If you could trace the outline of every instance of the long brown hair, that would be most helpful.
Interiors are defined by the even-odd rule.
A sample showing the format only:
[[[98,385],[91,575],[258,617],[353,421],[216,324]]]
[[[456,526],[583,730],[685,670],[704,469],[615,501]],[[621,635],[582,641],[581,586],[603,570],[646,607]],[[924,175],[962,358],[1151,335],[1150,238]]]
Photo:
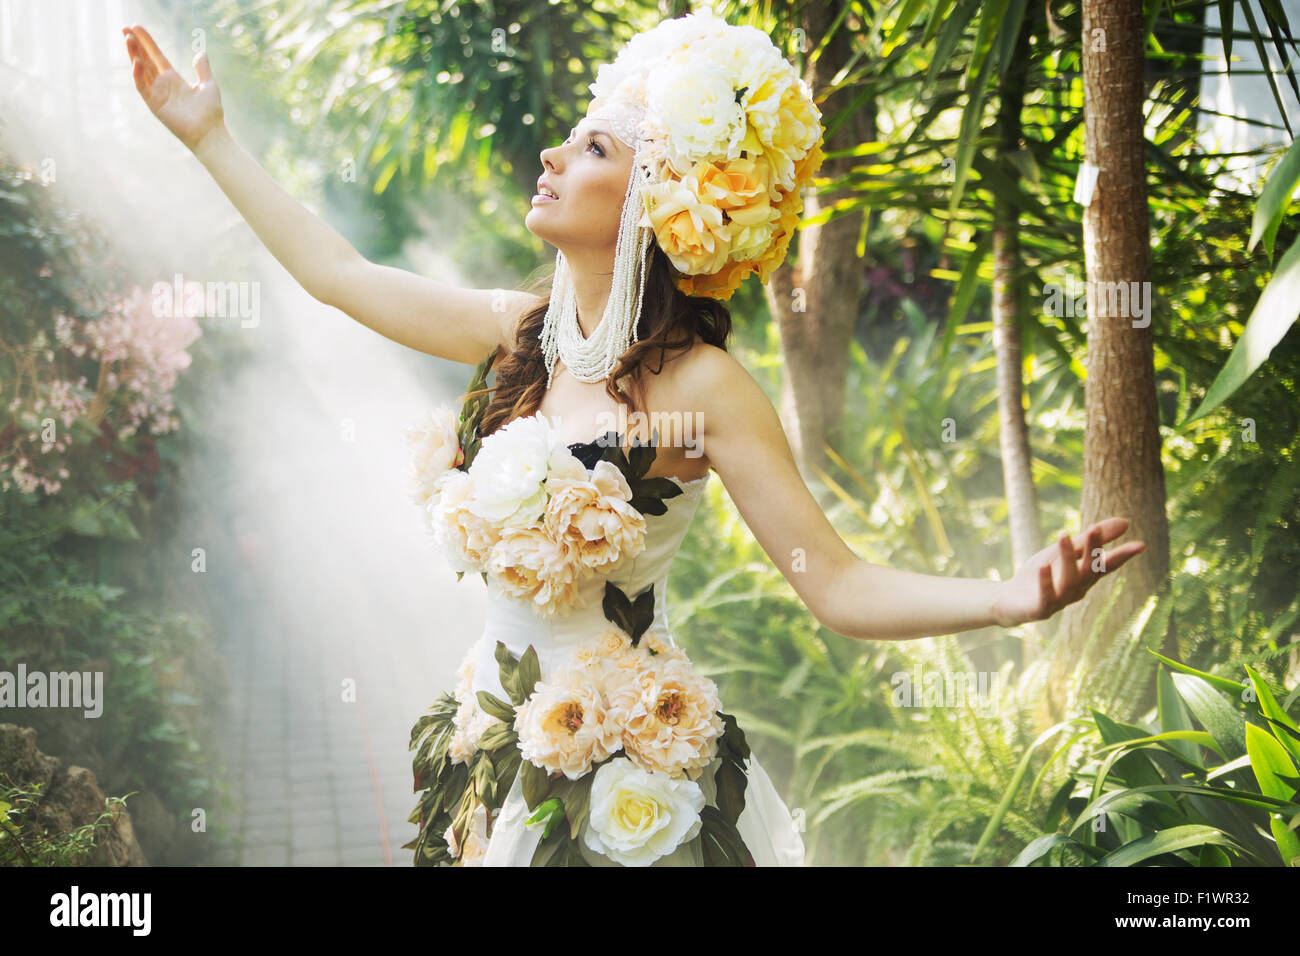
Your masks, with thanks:
[[[619,359],[611,377],[606,382],[606,392],[631,412],[637,410],[645,394],[642,373],[660,374],[668,351],[689,347],[697,333],[704,342],[725,349],[733,325],[728,307],[719,299],[686,295],[675,286],[676,270],[652,236],[648,255],[649,259],[637,339]],[[496,385],[467,394],[472,395],[494,392],[480,422],[479,434],[484,437],[517,418],[535,414],[546,392],[547,371],[541,346],[541,334],[554,277],[553,272],[535,281],[528,291],[538,295],[545,289],[547,299],[520,319],[512,349],[495,360]],[[658,352],[658,368],[649,369],[651,354]],[[629,389],[620,391],[622,379],[628,379]]]

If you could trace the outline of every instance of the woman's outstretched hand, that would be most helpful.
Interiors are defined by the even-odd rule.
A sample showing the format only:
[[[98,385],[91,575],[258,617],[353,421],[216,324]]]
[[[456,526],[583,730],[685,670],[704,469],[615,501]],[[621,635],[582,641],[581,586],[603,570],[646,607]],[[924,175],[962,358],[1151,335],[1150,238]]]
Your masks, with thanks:
[[[209,132],[225,125],[219,90],[211,72],[206,53],[197,54],[193,62],[199,82],[191,85],[176,72],[148,32],[140,25],[123,28],[128,52],[133,64],[133,80],[144,101],[159,120],[190,149],[194,150]]]
[[[995,594],[993,614],[999,625],[1006,627],[1049,618],[1068,605],[1077,601],[1106,573],[1113,571],[1146,548],[1142,540],[1127,542],[1108,552],[1096,553],[1102,545],[1117,538],[1127,530],[1129,523],[1125,518],[1111,517],[1092,525],[1078,541],[1063,533],[1057,543],[1049,546],[1028,559],[1012,578],[999,584]]]

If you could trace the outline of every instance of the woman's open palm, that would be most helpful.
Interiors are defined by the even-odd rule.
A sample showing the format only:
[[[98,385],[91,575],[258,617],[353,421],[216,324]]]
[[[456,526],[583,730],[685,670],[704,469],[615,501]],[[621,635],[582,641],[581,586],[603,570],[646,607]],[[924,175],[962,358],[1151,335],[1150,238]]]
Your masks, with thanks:
[[[205,53],[197,54],[193,63],[199,82],[191,85],[173,68],[148,32],[140,25],[123,28],[128,52],[133,62],[133,80],[144,101],[161,122],[189,148],[193,151],[206,134],[223,123],[223,112],[219,91]]]
[[[1049,546],[1025,561],[1014,577],[1000,584],[994,607],[995,617],[1002,626],[1045,620],[1081,598],[1106,573],[1115,570],[1144,549],[1146,543],[1139,540],[1126,543],[1110,551],[1103,551],[1101,545],[1114,540],[1127,530],[1129,522],[1125,518],[1111,517],[1090,526],[1079,541],[1063,533],[1057,543]]]

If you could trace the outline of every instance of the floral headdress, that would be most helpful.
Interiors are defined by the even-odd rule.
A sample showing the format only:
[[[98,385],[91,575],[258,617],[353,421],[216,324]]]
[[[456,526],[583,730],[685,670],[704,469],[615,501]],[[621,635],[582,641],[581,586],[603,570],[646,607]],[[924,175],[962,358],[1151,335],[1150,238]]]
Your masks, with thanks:
[[[756,272],[763,283],[784,259],[802,207],[801,193],[823,161],[821,116],[808,86],[765,33],[751,26],[732,26],[705,7],[700,13],[669,20],[632,38],[612,63],[599,66],[587,117],[609,121],[616,136],[635,152],[617,240],[613,281],[603,318],[590,338],[585,338],[578,324],[572,281],[562,252],[557,252],[553,289],[541,337],[549,379],[558,356],[577,380],[591,382],[607,379],[622,353],[636,340],[646,272],[645,258],[652,234],[673,265],[677,287],[686,294],[728,300],[745,277]]]

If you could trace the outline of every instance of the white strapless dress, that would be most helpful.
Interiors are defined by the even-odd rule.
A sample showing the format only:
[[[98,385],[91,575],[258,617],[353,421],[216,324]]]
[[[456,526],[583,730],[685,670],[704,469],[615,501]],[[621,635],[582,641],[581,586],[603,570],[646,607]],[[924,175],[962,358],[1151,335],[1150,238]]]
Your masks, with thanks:
[[[567,661],[568,655],[611,626],[601,607],[606,581],[611,581],[631,598],[654,583],[655,621],[651,628],[666,633],[671,644],[678,646],[668,628],[665,589],[670,566],[690,525],[710,475],[689,482],[672,479],[684,493],[664,500],[666,514],[646,516],[646,548],[621,570],[585,581],[581,593],[587,606],[549,619],[540,616],[526,603],[503,593],[490,580],[488,612],[484,632],[468,652],[473,661],[473,692],[486,691],[505,701],[508,697],[500,683],[495,651],[498,640],[518,659],[532,645],[538,657],[542,679]],[[751,749],[742,811],[736,827],[757,866],[803,866],[805,852],[800,833],[789,810]],[[525,824],[531,813],[522,794],[520,775],[516,774],[513,785],[488,827],[487,844],[480,864],[484,866],[529,866],[543,832],[542,824]],[[698,841],[689,841],[654,862],[654,866],[703,866]],[[721,758],[715,758],[698,781],[710,804],[716,799],[712,775]],[[590,850],[579,840],[583,857],[594,866],[620,866],[616,862]]]

